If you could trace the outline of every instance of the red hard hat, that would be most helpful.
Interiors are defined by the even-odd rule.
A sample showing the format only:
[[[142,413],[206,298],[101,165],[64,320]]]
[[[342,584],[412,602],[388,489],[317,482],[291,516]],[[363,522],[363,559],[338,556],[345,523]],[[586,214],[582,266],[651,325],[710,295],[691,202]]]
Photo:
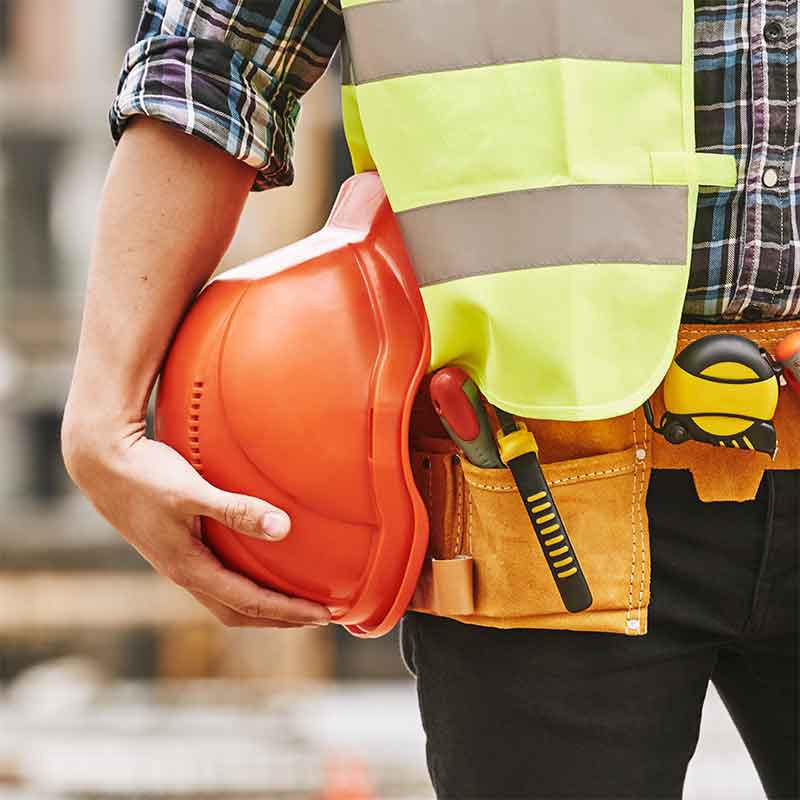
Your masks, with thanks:
[[[241,535],[208,518],[203,519],[204,540],[226,565],[270,588],[321,603],[356,636],[379,636],[394,627],[411,599],[427,548],[429,519],[412,478],[408,442],[411,407],[430,358],[430,337],[422,299],[395,220],[377,173],[364,173],[345,182],[326,226],[313,236],[219,276],[204,289],[181,325],[162,372],[156,414],[156,436],[180,452],[209,482],[225,490],[259,497],[289,512],[293,530],[283,542],[269,543]]]

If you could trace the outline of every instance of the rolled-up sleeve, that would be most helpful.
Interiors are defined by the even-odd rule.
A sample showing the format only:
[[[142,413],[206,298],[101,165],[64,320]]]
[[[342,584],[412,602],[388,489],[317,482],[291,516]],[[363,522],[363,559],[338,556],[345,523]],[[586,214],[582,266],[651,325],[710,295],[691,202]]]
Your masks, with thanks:
[[[216,145],[258,170],[253,189],[260,190],[293,182],[292,154],[295,128],[302,96],[324,72],[342,34],[342,21],[339,0],[147,0],[135,44],[127,51],[110,117],[112,136],[118,142],[129,120],[137,114],[157,118]]]

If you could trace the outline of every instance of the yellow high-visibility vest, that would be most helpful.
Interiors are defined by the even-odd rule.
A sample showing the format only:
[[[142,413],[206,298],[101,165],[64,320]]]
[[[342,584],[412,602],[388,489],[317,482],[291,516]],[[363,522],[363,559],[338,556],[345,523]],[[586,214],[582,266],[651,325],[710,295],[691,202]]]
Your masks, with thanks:
[[[687,281],[699,185],[734,186],[737,176],[733,157],[695,152],[693,80],[693,0],[342,0],[346,31],[344,103],[345,128],[356,171],[378,169],[403,233],[430,320],[433,350],[431,368],[457,363],[470,374],[490,401],[524,417],[571,420],[600,419],[626,413],[644,401],[660,383],[673,357]]]

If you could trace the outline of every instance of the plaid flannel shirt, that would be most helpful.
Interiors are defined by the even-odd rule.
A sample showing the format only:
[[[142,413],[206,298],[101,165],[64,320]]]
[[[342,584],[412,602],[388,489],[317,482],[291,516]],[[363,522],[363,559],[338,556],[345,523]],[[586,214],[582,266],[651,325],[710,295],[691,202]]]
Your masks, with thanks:
[[[734,189],[703,188],[699,199],[691,269],[685,307],[686,316],[710,321],[771,319],[800,316],[800,200],[798,100],[798,0],[696,0],[695,86],[697,143],[699,151],[734,155],[739,165],[739,182]],[[325,69],[341,38],[343,26],[338,0],[147,0],[136,42],[126,55],[117,96],[110,114],[113,136],[118,139],[131,116],[143,114],[158,118],[213,143],[258,169],[256,190],[292,182],[292,144],[301,97]]]

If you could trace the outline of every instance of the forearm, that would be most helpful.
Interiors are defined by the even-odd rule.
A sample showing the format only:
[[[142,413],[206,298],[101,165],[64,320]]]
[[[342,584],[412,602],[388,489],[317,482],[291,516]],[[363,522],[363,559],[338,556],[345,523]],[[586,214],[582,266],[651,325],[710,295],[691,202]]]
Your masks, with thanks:
[[[225,10],[210,0],[153,0],[146,5],[140,30],[142,38],[128,53],[111,117],[114,137],[121,137],[103,193],[90,269],[79,350],[62,430],[63,454],[70,475],[95,507],[159,572],[187,590],[227,626],[272,627],[328,623],[330,610],[308,601],[286,597],[227,569],[203,541],[204,518],[261,541],[279,541],[288,535],[292,524],[286,513],[262,498],[231,492],[211,484],[175,450],[145,436],[145,412],[154,381],[176,329],[189,303],[217,266],[234,233],[244,203],[258,173],[261,189],[291,182],[291,144],[300,95],[323,70],[342,28],[338,4],[292,3],[290,21],[270,3],[242,1]],[[261,37],[242,33],[278,29],[283,33],[266,49]],[[327,35],[322,39],[314,33],[319,24]],[[309,50],[307,40],[320,42]]]
[[[128,128],[114,156],[102,197],[90,270],[78,355],[65,417],[65,450],[69,453],[88,439],[114,431],[130,436],[140,435],[150,392],[172,335],[193,296],[213,272],[229,244],[256,171],[217,148],[158,122],[143,118]]]

